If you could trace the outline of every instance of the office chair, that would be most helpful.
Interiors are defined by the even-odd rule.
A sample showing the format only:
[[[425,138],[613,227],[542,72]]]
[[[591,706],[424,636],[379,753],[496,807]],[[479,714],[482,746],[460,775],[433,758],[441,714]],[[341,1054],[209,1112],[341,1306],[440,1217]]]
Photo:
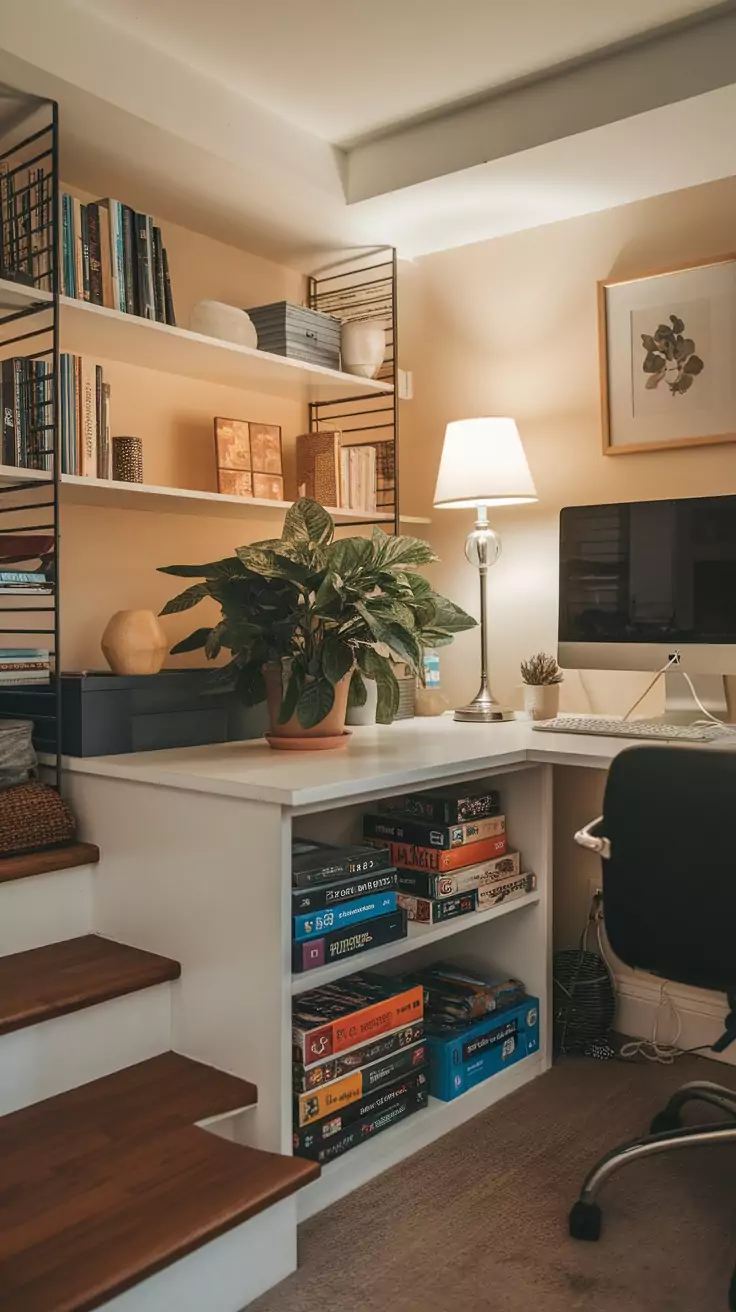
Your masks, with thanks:
[[[624,750],[611,764],[604,796],[604,815],[575,836],[580,843],[602,855],[604,924],[613,951],[626,964],[682,984],[726,993],[729,1006],[725,1032],[712,1048],[722,1052],[736,1036],[736,750],[678,745],[641,745]],[[569,1217],[569,1232],[574,1239],[596,1241],[601,1236],[602,1214],[596,1197],[613,1174],[629,1163],[666,1151],[736,1142],[736,1092],[706,1080],[685,1084],[654,1118],[648,1135],[608,1152],[589,1173]],[[725,1114],[725,1120],[692,1127],[681,1127],[680,1112],[691,1101],[709,1104]],[[736,1270],[730,1288],[729,1308],[736,1312]]]

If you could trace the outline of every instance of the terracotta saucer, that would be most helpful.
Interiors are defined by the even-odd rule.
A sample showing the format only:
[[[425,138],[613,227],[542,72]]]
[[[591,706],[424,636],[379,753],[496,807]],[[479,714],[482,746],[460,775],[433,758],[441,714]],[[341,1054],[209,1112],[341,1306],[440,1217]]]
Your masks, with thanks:
[[[280,736],[267,733],[265,737],[269,747],[277,750],[296,751],[309,751],[332,750],[345,747],[352,735],[350,730],[344,730],[341,734],[307,737],[294,737]]]

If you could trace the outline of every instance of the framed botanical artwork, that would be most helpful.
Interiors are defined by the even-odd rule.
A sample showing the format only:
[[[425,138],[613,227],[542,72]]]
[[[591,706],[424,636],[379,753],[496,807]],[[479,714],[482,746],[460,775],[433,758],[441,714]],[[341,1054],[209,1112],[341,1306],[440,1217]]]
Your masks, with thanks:
[[[604,453],[612,455],[736,441],[736,255],[627,280],[612,280],[599,283],[599,326],[603,435]]]
[[[218,487],[220,493],[238,496],[283,501],[284,489],[282,467],[281,427],[274,425],[267,425],[241,420],[216,417],[214,421]]]

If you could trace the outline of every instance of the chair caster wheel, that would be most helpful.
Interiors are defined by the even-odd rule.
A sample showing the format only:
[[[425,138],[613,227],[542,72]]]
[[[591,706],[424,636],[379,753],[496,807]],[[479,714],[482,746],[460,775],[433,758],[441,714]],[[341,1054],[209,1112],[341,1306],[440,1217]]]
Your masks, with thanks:
[[[594,1242],[599,1240],[602,1228],[602,1214],[601,1209],[596,1203],[588,1203],[578,1200],[574,1205],[569,1215],[569,1232],[571,1237],[577,1240]]]
[[[656,1114],[651,1123],[649,1133],[656,1134],[674,1131],[681,1128],[681,1121],[678,1113],[672,1113],[665,1110]]]

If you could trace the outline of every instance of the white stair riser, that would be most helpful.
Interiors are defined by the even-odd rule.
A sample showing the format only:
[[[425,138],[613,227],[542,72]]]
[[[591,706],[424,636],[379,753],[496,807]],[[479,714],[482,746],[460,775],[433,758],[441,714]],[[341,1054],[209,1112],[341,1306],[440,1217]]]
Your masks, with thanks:
[[[0,956],[28,950],[93,932],[93,890],[94,866],[85,866],[30,877],[0,884]]]
[[[171,1045],[171,986],[166,983],[102,1003],[0,1036],[0,1116],[119,1070],[168,1050]]]
[[[260,1213],[254,1218],[227,1232],[101,1306],[101,1312],[206,1312],[238,1312],[294,1271],[297,1265],[296,1230],[296,1199],[290,1197]]]

